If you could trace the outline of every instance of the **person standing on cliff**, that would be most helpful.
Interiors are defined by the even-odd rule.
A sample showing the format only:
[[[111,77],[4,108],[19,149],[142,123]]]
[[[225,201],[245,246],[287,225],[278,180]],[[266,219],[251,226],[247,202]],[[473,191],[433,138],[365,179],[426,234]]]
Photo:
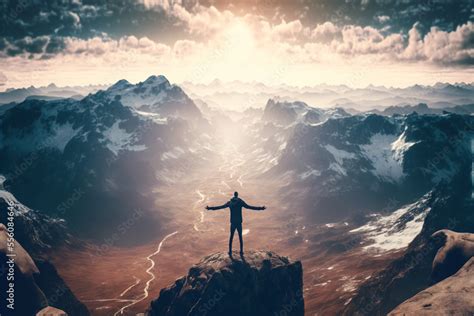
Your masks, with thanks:
[[[242,225],[242,208],[245,208],[253,210],[264,210],[267,208],[264,206],[258,207],[249,205],[244,201],[238,197],[238,192],[234,192],[234,196],[231,200],[224,204],[219,206],[209,207],[211,206],[206,206],[206,210],[218,210],[228,208],[230,209],[230,227],[229,250],[229,256],[232,256],[232,246],[233,238],[236,228],[239,236],[240,246],[240,255],[242,256],[244,252],[243,251]]]

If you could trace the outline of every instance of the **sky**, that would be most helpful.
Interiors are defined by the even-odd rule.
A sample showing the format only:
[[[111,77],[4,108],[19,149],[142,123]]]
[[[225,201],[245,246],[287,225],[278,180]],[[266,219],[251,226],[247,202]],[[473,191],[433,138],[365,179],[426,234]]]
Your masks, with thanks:
[[[226,81],[257,81],[272,85],[285,84],[297,86],[308,86],[320,84],[344,84],[355,87],[364,87],[370,84],[401,87],[417,84],[433,84],[437,82],[474,82],[474,0],[260,0],[225,1],[217,0],[47,0],[0,0],[0,91],[11,87],[42,86],[53,82],[59,86],[113,83],[123,78],[133,82],[145,80],[149,75],[163,74],[172,82],[207,83],[215,79]]]

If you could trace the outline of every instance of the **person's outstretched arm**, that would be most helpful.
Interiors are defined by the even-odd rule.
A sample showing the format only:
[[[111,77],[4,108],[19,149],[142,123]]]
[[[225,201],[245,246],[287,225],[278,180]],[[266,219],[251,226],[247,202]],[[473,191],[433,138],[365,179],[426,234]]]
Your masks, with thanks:
[[[224,204],[219,206],[206,206],[206,210],[216,210],[223,209],[229,207],[229,202],[228,202]]]
[[[253,210],[264,210],[267,208],[264,206],[260,206],[262,207],[248,205],[245,201],[242,200],[242,206],[245,208]]]

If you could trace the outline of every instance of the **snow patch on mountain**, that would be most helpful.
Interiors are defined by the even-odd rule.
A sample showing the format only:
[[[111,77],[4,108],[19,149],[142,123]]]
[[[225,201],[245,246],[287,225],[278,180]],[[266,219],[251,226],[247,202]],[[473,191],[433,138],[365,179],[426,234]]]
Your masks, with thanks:
[[[394,156],[397,161],[402,162],[403,160],[404,155],[411,147],[417,143],[418,142],[407,142],[406,139],[406,129],[398,138],[396,141],[391,144],[391,148],[394,152]]]
[[[325,146],[326,150],[328,150],[333,156],[339,165],[342,165],[344,159],[350,159],[355,158],[355,155],[352,153],[342,150],[338,149],[333,146],[328,144],[328,145]]]
[[[103,132],[104,137],[106,140],[106,145],[108,149],[112,151],[116,156],[120,150],[124,150],[133,151],[142,151],[147,149],[146,145],[140,144],[132,145],[134,139],[134,135],[119,127],[122,121],[116,121],[111,127]]]
[[[67,124],[59,125],[55,125],[54,128],[54,135],[50,136],[49,143],[53,146],[57,148],[63,153],[64,149],[71,139],[72,139],[80,132],[80,128],[78,129],[74,129],[72,124],[70,123],[65,123]]]
[[[13,194],[3,189],[0,189],[0,199],[2,199],[10,206],[12,206],[11,210],[13,211],[14,215],[14,216],[18,216],[26,214],[30,212],[30,209],[18,201]],[[3,182],[0,178],[0,183],[3,183],[6,179],[2,176],[3,178]]]
[[[317,177],[321,175],[321,171],[314,169],[308,169],[308,170],[300,174],[299,177],[302,181],[303,180],[310,177]]]
[[[365,225],[350,231],[352,233],[363,233],[372,243],[363,248],[367,250],[376,250],[387,251],[401,249],[407,247],[410,242],[421,232],[425,219],[431,208],[425,205],[427,198],[425,197],[419,201],[405,206],[388,215],[372,215],[376,218]]]
[[[370,160],[374,169],[374,175],[397,182],[398,182],[404,177],[403,168],[400,159],[397,159],[403,146],[408,146],[401,144],[402,140],[395,135],[388,135],[377,133],[371,137],[369,144],[360,146],[364,155]],[[394,144],[398,144],[398,152],[393,150]]]
[[[336,163],[331,163],[329,167],[329,169],[330,169],[337,172],[338,173],[343,175],[347,175],[347,171],[344,169],[343,164],[345,159],[351,159],[355,158],[355,154],[342,150],[338,149],[333,146],[329,144],[325,146],[325,149],[331,153],[336,161]]]
[[[151,112],[140,111],[135,109],[134,112],[138,114],[143,117],[149,118],[150,119],[154,122],[158,124],[165,124],[169,121],[168,120],[166,117],[162,117],[160,114]]]

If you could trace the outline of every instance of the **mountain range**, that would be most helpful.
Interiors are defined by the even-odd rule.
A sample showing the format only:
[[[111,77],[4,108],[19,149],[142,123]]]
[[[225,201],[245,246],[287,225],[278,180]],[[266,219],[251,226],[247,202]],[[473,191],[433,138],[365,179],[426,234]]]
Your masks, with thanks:
[[[134,85],[124,79],[102,90],[93,91],[83,98],[64,93],[53,97],[28,97],[45,93],[28,88],[0,107],[0,194],[1,223],[7,224],[6,209],[14,208],[17,225],[17,239],[34,258],[55,248],[84,239],[101,244],[107,236],[115,236],[112,245],[126,246],[143,244],[155,237],[169,232],[170,223],[179,215],[161,207],[156,190],[162,186],[172,186],[202,168],[213,168],[209,157],[224,155],[218,145],[223,132],[229,132],[235,150],[245,153],[245,160],[238,163],[247,173],[247,177],[275,185],[282,208],[290,208],[308,224],[344,227],[344,238],[362,237],[364,251],[374,250],[384,252],[407,249],[395,262],[364,284],[344,309],[348,315],[359,309],[372,297],[377,297],[373,310],[381,314],[388,312],[405,299],[430,285],[426,278],[404,287],[408,294],[388,297],[378,289],[391,287],[396,274],[404,271],[409,275],[427,272],[433,250],[420,265],[411,265],[404,270],[399,267],[431,243],[429,235],[446,226],[455,214],[457,224],[452,229],[471,230],[474,127],[473,106],[474,86],[470,84],[437,84],[433,86],[414,86],[403,89],[371,86],[364,89],[323,85],[315,87],[297,88],[288,86],[272,87],[256,84],[214,82],[208,85],[183,84],[183,88],[170,82],[163,76],[152,76]],[[45,91],[63,90],[50,85]],[[226,107],[246,110],[229,112]],[[308,104],[325,104],[319,108]]]
[[[201,149],[202,123],[199,132],[191,123],[195,121],[201,122],[198,109],[179,87],[170,85],[165,79],[152,76],[145,82],[133,85],[121,81],[106,90],[101,90],[80,100],[70,98],[50,101],[32,99],[24,101],[5,111],[0,117],[0,153],[2,160],[0,171],[6,178],[4,185],[22,201],[34,208],[42,210],[46,214],[66,219],[70,226],[76,231],[90,236],[110,234],[110,227],[127,219],[133,211],[150,215],[139,217],[135,228],[137,238],[141,239],[147,225],[160,226],[159,214],[153,211],[152,187],[163,181],[168,181],[200,161],[198,153]],[[139,108],[134,100],[137,93],[143,102]]]

